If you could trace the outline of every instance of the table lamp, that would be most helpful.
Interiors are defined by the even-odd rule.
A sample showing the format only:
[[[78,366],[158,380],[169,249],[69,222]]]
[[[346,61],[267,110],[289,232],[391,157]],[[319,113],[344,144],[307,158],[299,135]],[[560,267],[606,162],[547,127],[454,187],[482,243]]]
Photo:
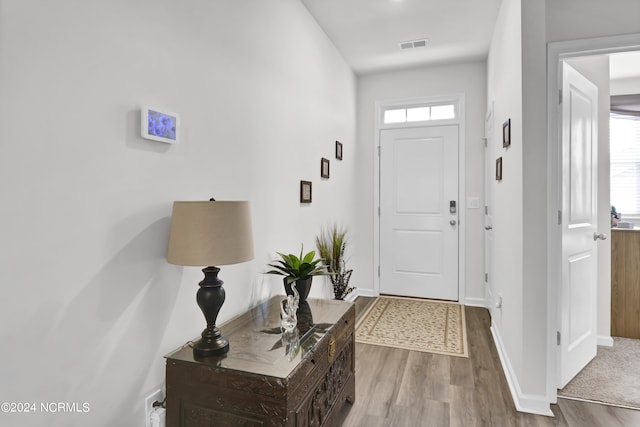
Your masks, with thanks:
[[[197,302],[205,317],[207,324],[199,339],[193,344],[194,357],[205,357],[223,355],[229,351],[229,341],[221,335],[219,329],[216,325],[216,319],[225,299],[224,283],[217,277],[220,270],[216,265],[228,265],[247,261],[253,259],[254,255],[249,203],[245,201],[216,201],[212,199],[208,201],[174,201],[167,255],[167,261],[172,264],[187,266],[203,266],[204,279],[199,284],[200,288],[197,293]]]

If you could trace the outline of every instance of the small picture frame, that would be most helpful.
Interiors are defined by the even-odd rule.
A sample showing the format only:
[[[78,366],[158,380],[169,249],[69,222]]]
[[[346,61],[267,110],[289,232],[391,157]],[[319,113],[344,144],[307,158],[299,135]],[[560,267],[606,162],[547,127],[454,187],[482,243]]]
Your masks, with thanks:
[[[300,183],[300,203],[311,203],[312,201],[312,182],[308,181],[301,180]]]
[[[511,141],[510,122],[510,118],[508,119],[503,124],[503,147],[505,148],[511,145]]]
[[[330,163],[329,159],[323,158],[321,158],[321,177],[327,179],[331,178],[330,177]]]
[[[496,159],[496,172],[495,176],[497,181],[501,181],[502,179],[502,157],[500,157]]]
[[[335,156],[337,160],[342,160],[343,158],[343,145],[339,141],[335,141]]]

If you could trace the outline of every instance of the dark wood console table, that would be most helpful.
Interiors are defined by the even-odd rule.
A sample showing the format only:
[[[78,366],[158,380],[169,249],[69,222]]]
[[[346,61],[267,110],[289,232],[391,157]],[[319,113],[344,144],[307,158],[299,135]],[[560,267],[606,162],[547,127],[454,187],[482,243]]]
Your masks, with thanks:
[[[229,339],[230,351],[226,356],[194,359],[192,349],[187,345],[167,355],[166,373],[167,427],[254,426],[295,426],[303,427],[335,425],[335,419],[345,402],[353,402],[355,398],[355,333],[355,308],[353,304],[337,300],[308,299],[308,305],[301,305],[298,314],[298,332],[284,336],[280,333],[280,303],[284,297],[276,296],[238,317],[220,326],[222,335]]]

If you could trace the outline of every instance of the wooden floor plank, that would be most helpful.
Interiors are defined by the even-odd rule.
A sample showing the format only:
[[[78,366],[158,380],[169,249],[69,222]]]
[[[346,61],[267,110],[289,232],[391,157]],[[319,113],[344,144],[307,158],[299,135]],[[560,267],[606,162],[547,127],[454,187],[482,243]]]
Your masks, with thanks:
[[[561,427],[615,427],[640,426],[640,411],[561,399],[552,408],[555,417],[550,417],[521,413],[515,409],[490,332],[490,318],[487,309],[466,306],[466,316],[469,351],[469,358],[463,358],[356,343],[356,400],[353,405],[345,405],[341,412],[339,425],[350,427],[446,426],[463,427],[474,426]],[[357,317],[361,316],[374,299],[359,297],[355,300]]]
[[[387,418],[395,405],[402,381],[404,371],[409,353],[409,350],[400,350],[387,347],[380,347],[382,350],[382,355],[381,368],[374,374],[375,382],[373,386],[369,391],[367,407],[366,411],[368,415],[372,415],[380,417]]]

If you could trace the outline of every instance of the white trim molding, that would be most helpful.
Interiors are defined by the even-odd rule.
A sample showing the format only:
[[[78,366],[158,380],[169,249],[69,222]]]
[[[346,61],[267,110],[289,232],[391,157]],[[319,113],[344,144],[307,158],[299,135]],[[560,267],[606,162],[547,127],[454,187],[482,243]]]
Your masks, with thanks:
[[[466,306],[471,306],[475,307],[488,308],[487,305],[487,299],[485,298],[466,298],[462,299],[461,297],[460,302],[462,303]]]
[[[380,278],[379,274],[380,258],[380,219],[379,215],[380,199],[380,132],[384,129],[433,126],[458,125],[459,130],[458,171],[458,201],[466,201],[466,121],[465,116],[466,106],[464,93],[454,93],[454,94],[390,100],[376,102],[374,112],[374,145],[372,149],[374,167],[373,182],[373,191],[374,195],[372,208],[374,219],[373,241],[374,251],[373,276],[374,280],[373,293],[378,296],[380,292]],[[456,115],[454,119],[428,121],[392,124],[383,124],[383,112],[392,107],[409,107],[413,105],[438,105],[445,103],[455,104]],[[465,256],[466,250],[465,242],[466,230],[466,208],[461,208],[467,204],[459,202],[458,265],[458,301],[465,302],[466,288],[466,260]]]
[[[345,299],[347,301],[351,302],[355,301],[356,298],[360,296],[367,297],[376,297],[379,295],[374,290],[368,289],[363,289],[357,288],[349,294]]]
[[[523,393],[521,389],[516,375],[506,352],[498,330],[493,324],[490,328],[494,341],[511,394],[515,406],[518,411],[523,412],[546,416],[553,417],[554,415],[550,408],[550,403],[545,395],[528,395]]]
[[[599,335],[597,338],[597,344],[598,346],[609,347],[613,347],[614,343],[613,338],[610,336],[605,336]]]
[[[640,50],[640,33],[633,34],[549,43],[547,51],[547,145],[547,173],[548,177],[547,190],[547,260],[548,264],[547,279],[547,396],[549,402],[557,402],[558,368],[558,359],[559,355],[556,334],[561,324],[561,297],[560,292],[562,280],[561,251],[561,237],[557,217],[558,213],[561,209],[561,186],[560,125],[559,120],[560,114],[558,96],[561,85],[561,61],[574,57],[608,54],[629,51]],[[598,345],[608,345],[612,337],[599,336]]]

